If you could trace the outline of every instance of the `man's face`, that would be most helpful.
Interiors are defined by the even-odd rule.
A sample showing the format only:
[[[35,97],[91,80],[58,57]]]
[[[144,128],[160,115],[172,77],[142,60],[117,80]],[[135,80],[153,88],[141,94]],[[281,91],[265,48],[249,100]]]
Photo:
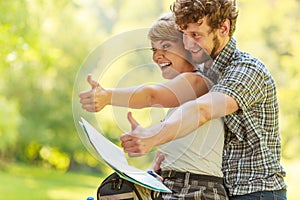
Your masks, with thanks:
[[[210,27],[207,24],[207,20],[205,16],[204,18],[200,20],[196,23],[192,23],[188,24],[186,29],[182,30],[184,34],[183,39],[184,45],[187,50],[191,53],[193,61],[197,63],[202,63],[207,61],[212,58],[213,59],[215,59],[218,54],[220,50],[220,41],[218,38],[217,31],[212,31]]]

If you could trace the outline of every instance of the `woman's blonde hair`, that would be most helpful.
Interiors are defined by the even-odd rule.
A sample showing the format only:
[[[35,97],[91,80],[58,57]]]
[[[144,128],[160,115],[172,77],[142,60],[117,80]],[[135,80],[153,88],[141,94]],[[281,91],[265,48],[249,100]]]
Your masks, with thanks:
[[[182,34],[176,27],[174,14],[170,12],[171,13],[166,13],[159,17],[153,24],[150,28],[149,32],[148,33],[148,38],[152,41],[164,40],[175,41],[181,40],[182,42]]]

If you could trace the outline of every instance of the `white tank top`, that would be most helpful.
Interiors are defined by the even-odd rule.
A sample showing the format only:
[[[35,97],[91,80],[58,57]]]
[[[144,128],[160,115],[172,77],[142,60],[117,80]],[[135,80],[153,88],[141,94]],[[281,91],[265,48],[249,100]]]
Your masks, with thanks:
[[[173,170],[185,172],[215,176],[220,177],[224,177],[221,170],[222,166],[222,156],[224,141],[224,125],[223,120],[220,118],[209,121],[193,132],[186,136],[172,141],[162,145],[158,147],[158,150],[163,153],[164,153],[165,157],[161,164],[161,170]],[[177,108],[174,108],[169,110],[166,116],[167,117]]]

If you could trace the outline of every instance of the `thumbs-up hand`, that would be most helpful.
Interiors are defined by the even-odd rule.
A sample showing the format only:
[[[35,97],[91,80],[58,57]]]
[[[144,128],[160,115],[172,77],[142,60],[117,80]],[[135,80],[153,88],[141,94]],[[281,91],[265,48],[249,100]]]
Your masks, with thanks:
[[[82,103],[82,108],[89,112],[97,112],[103,109],[106,105],[110,104],[111,100],[111,96],[109,92],[101,86],[98,82],[93,79],[91,74],[88,74],[87,79],[87,81],[91,87],[91,89],[86,91],[82,91],[79,95],[81,105]]]
[[[134,157],[141,156],[149,152],[154,146],[153,144],[155,140],[155,137],[152,137],[154,133],[151,131],[141,126],[133,117],[131,112],[129,112],[127,116],[128,119],[131,126],[132,131],[123,134],[120,138],[121,142],[121,145],[126,153],[128,153],[129,156]]]
[[[91,89],[95,89],[97,87],[101,85],[96,81],[92,79],[92,75],[90,74],[88,74],[87,79],[88,83],[91,85]]]
[[[131,127],[132,132],[134,129],[136,129],[136,127],[140,125],[133,117],[132,114],[132,112],[128,112],[127,116],[129,123],[130,121]]]

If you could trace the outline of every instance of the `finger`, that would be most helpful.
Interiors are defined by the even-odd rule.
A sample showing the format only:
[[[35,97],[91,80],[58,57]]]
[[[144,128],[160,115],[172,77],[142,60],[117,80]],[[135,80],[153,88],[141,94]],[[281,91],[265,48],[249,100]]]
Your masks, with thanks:
[[[81,101],[80,99],[81,106],[82,108],[89,111],[94,110],[92,111],[96,111],[100,108],[99,107],[96,103],[89,99],[82,99]]]
[[[84,104],[86,105],[82,105],[82,108],[87,111],[90,112],[97,112],[96,107],[94,105],[88,104]]]
[[[80,103],[84,105],[86,104],[90,104],[94,105],[95,103],[93,98],[80,98]]]
[[[130,143],[130,146],[131,147],[124,147],[124,149],[123,149],[126,154],[127,152],[129,156],[134,157],[144,155],[141,150],[137,147],[136,146],[138,145],[133,145],[133,146],[131,145],[135,143]],[[128,142],[126,145],[127,146],[129,145],[129,144]]]
[[[125,150],[132,151],[136,151],[137,149],[137,152],[140,145],[140,139],[132,135],[129,134],[125,134],[120,137],[121,145]]]
[[[84,98],[80,98],[80,101],[79,101],[81,104],[83,109],[84,109],[90,112],[94,112],[98,110],[99,108],[99,107],[95,101],[94,98],[88,97]]]
[[[129,141],[133,141],[136,137],[135,137],[132,135],[128,133],[124,133],[126,134],[122,134],[120,137],[121,143],[124,143]]]
[[[129,135],[127,134],[125,138],[125,136],[122,138],[127,140],[121,142],[121,146],[122,146],[125,153],[128,153],[128,156],[132,157],[136,157],[144,155],[140,148],[140,140],[138,138],[134,137],[128,137]]]
[[[80,92],[79,97],[82,98],[89,98],[93,97],[94,99],[95,95],[95,94],[93,90],[86,90],[88,91],[84,91]]]
[[[133,112],[128,112],[127,116],[128,120],[129,121],[131,125],[131,129],[134,130],[138,125],[139,127],[139,123],[133,118],[132,113]]]
[[[165,158],[164,154],[160,152],[157,152],[156,162],[157,161],[159,163],[161,163]]]
[[[157,175],[156,179],[160,180],[162,183],[164,179],[162,176],[158,175]]]
[[[92,75],[90,74],[88,74],[87,79],[88,83],[90,84],[92,89],[93,89],[99,86],[99,83],[96,81],[92,79]]]

